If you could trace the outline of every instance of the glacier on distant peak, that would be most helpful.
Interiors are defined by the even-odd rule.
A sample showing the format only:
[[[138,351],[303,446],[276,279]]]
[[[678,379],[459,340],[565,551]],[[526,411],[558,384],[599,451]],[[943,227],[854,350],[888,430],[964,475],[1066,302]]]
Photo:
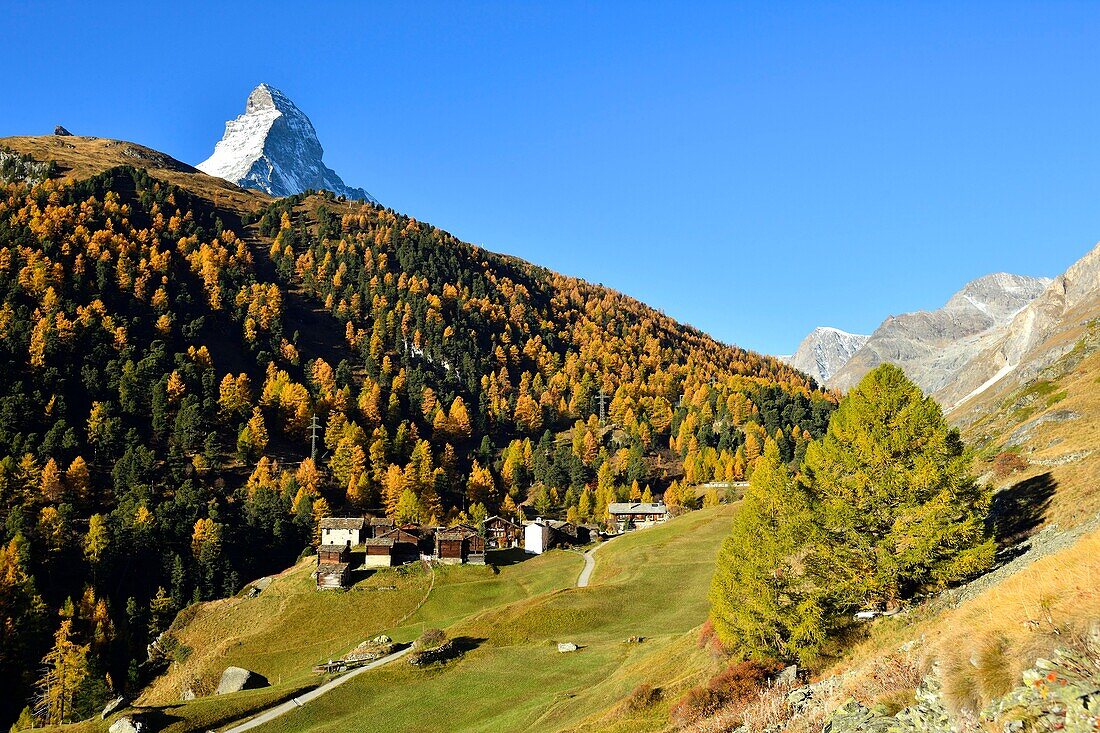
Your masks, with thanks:
[[[323,163],[323,150],[311,121],[284,93],[265,83],[260,83],[247,97],[245,113],[226,123],[224,135],[209,158],[196,166],[201,171],[230,181],[245,188],[260,190],[274,196],[288,196],[308,190],[328,190],[340,195],[377,203],[364,189],[347,186],[340,177]]]

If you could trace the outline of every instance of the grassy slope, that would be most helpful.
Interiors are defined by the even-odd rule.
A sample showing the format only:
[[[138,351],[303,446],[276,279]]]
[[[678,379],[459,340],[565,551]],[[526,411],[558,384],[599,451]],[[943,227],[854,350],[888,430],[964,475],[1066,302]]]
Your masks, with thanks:
[[[1100,345],[1100,323],[1083,321],[1059,337],[1070,352],[1035,379],[1021,385],[1009,380],[947,416],[954,422],[962,425],[967,440],[980,448],[988,458],[1005,449],[1014,432],[1021,430],[1026,435],[1014,449],[1031,464],[1026,470],[997,483],[998,488],[1020,486],[1022,482],[1049,474],[1054,492],[1047,506],[1043,507],[1043,521],[1069,526],[1089,519],[1100,512]],[[1055,420],[1028,426],[1065,411],[1075,413],[1077,417],[1067,420]],[[1061,463],[1075,454],[1082,457]]]
[[[241,188],[220,178],[210,176],[165,154],[135,143],[98,137],[19,136],[0,138],[0,145],[20,153],[28,154],[38,160],[52,160],[58,163],[63,179],[78,180],[92,176],[115,166],[124,164],[147,169],[151,175],[159,179],[185,188],[219,206],[228,208],[240,213],[257,210],[272,200],[267,194]]]
[[[597,569],[590,588],[558,590],[488,609],[452,625],[451,635],[468,639],[472,649],[460,660],[440,668],[419,670],[402,663],[360,676],[345,686],[267,726],[267,730],[433,731],[443,729],[468,731],[585,730],[593,729],[658,730],[667,726],[667,705],[658,705],[631,718],[621,717],[615,709],[634,687],[645,680],[675,690],[709,672],[715,663],[695,646],[695,628],[707,617],[706,593],[717,548],[726,533],[733,508],[726,506],[690,514],[667,524],[619,539],[597,551]],[[572,640],[584,648],[576,654],[559,654],[553,643]],[[645,636],[642,644],[624,643],[629,636]]]
[[[455,620],[488,607],[569,585],[579,572],[582,562],[575,553],[556,552],[503,568],[497,576],[490,567],[454,566],[436,568],[433,592],[427,593],[433,575],[420,565],[377,571],[345,593],[315,592],[311,575],[314,559],[307,559],[275,578],[264,592],[253,599],[244,595],[206,603],[182,614],[172,629],[173,636],[190,650],[186,657],[151,685],[139,702],[146,704],[164,704],[178,701],[181,686],[194,677],[213,686],[224,667],[234,664],[263,674],[274,686],[307,684],[318,680],[310,671],[314,664],[338,657],[362,641],[385,631],[399,641],[411,641],[427,626],[446,626]],[[429,599],[416,610],[427,594]]]
[[[871,685],[865,683],[873,661],[896,653],[904,643],[919,639],[918,653],[926,663],[939,662],[949,703],[956,707],[964,704],[979,709],[992,698],[1007,691],[1006,684],[1019,684],[1021,671],[1033,665],[1037,657],[1049,656],[1053,649],[1066,643],[1100,617],[1100,531],[1092,531],[1069,548],[1040,559],[1023,570],[955,608],[947,607],[923,607],[909,615],[876,621],[867,639],[850,651],[849,657],[826,674],[856,670],[857,676],[847,684],[857,697]]]

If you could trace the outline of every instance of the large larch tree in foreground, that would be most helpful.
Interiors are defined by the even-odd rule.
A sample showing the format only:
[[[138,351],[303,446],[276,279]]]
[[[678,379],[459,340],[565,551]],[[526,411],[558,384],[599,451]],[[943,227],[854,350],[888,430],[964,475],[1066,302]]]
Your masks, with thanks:
[[[935,590],[989,568],[996,548],[985,527],[991,493],[970,474],[972,459],[957,431],[948,425],[938,404],[919,389],[896,365],[884,364],[872,371],[847,395],[831,418],[826,436],[809,447],[803,467],[805,480],[815,500],[818,531],[813,561],[834,604],[843,608],[893,606],[920,590]]]
[[[919,591],[939,589],[989,568],[996,548],[985,527],[991,491],[977,483],[970,471],[971,459],[956,430],[948,425],[939,406],[893,365],[882,365],[867,375],[840,403],[823,438],[809,444],[800,476],[791,478],[773,440],[768,439],[752,476],[749,491],[720,552],[711,591],[711,618],[718,636],[736,655],[808,660],[821,650],[827,630],[854,609],[893,607]]]

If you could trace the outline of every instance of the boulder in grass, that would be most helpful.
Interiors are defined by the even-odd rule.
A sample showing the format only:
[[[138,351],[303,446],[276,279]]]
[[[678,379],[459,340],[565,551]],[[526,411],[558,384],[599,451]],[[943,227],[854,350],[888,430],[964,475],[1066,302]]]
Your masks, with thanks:
[[[268,686],[268,682],[263,676],[240,667],[231,666],[224,670],[215,693],[219,695],[232,693],[247,689],[252,689]]]
[[[107,702],[107,703],[100,715],[101,719],[106,720],[111,715],[124,707],[126,703],[126,698],[123,696],[119,696]]]
[[[579,646],[572,642],[559,642],[557,645],[557,649],[559,653],[568,653],[575,652],[579,650]]]
[[[146,729],[143,721],[136,717],[124,716],[115,721],[109,728],[109,733],[141,733]]]

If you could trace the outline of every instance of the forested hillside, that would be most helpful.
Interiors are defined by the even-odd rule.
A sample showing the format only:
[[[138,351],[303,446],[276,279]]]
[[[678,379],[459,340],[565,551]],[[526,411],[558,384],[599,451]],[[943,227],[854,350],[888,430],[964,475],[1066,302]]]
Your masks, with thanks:
[[[110,691],[134,691],[156,668],[145,647],[189,603],[236,592],[246,580],[286,566],[311,544],[317,519],[336,512],[384,511],[403,520],[443,523],[531,506],[532,511],[600,522],[610,501],[650,492],[677,506],[695,501],[685,484],[745,478],[769,437],[784,459],[797,466],[810,438],[822,435],[835,400],[779,361],[721,344],[623,295],[460,242],[439,229],[383,208],[316,193],[277,201],[225,192],[180,164],[168,177],[124,165],[104,170],[104,155],[132,148],[87,138],[68,138],[61,153],[96,165],[4,155],[0,193],[0,510],[4,517],[0,571],[0,681],[7,690],[0,716],[10,720],[35,695],[39,719],[58,722],[91,714]],[[316,461],[311,460],[310,421],[319,423]],[[20,150],[47,149],[24,137]],[[597,419],[601,393],[605,396],[606,422]]]

